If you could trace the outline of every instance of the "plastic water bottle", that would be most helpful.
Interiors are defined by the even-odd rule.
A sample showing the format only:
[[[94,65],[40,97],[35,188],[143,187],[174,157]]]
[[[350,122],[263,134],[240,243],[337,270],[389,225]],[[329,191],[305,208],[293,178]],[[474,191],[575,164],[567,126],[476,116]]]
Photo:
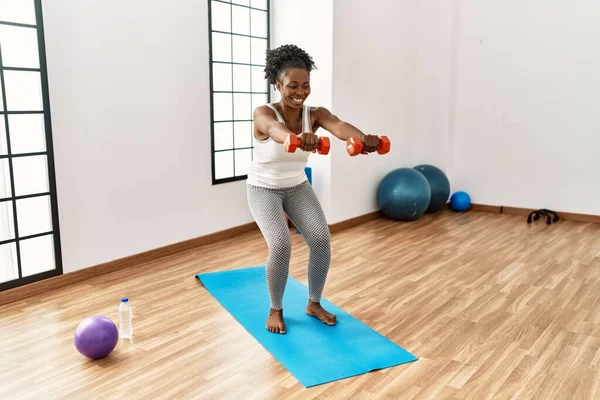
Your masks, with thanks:
[[[129,302],[128,298],[122,298],[118,311],[119,315],[120,326],[120,330],[119,334],[121,338],[126,339],[131,339],[133,335],[133,330],[132,321],[133,317],[132,308]]]

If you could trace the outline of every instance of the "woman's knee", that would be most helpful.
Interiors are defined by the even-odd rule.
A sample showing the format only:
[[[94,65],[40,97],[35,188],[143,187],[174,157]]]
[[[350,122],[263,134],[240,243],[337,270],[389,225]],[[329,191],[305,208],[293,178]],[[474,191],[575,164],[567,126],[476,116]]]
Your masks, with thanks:
[[[306,240],[308,245],[311,249],[320,250],[324,250],[329,251],[330,247],[330,234],[327,226],[324,228],[316,228],[312,230],[307,236]]]
[[[291,256],[291,240],[289,236],[284,235],[273,239],[268,242],[269,253],[270,257],[283,260],[289,260]]]

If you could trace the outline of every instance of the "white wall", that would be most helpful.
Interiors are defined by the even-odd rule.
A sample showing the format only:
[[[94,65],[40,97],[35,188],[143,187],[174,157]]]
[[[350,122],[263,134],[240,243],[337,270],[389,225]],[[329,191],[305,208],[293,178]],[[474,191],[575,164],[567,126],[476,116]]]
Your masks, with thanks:
[[[540,11],[535,2],[494,2],[381,0],[375,5],[356,0],[301,1],[272,2],[273,45],[295,42],[313,55],[319,69],[314,72],[310,104],[328,106],[334,113],[368,133],[390,136],[393,151],[386,156],[347,157],[342,141],[334,141],[331,157],[311,157],[316,189],[331,224],[376,210],[375,194],[379,180],[393,168],[433,162],[449,172],[453,190],[469,190],[474,202],[600,214],[599,160],[597,156],[600,121],[595,94],[600,91],[600,80],[594,78],[600,64],[599,24],[600,3],[585,0],[569,3],[550,2]],[[166,3],[67,0],[60,2],[43,1],[64,268],[68,272],[253,221],[246,205],[245,182],[211,186],[207,6],[202,2],[181,0],[176,8]]]
[[[359,160],[349,159],[334,147],[332,166],[332,221],[343,220],[375,209],[373,194],[382,175],[394,168],[424,163],[435,164],[448,173],[453,191],[467,190],[475,203],[534,208],[546,207],[569,212],[600,214],[600,161],[598,157],[600,120],[596,98],[600,88],[596,73],[600,68],[600,24],[600,3],[589,0],[544,3],[542,10],[539,2],[495,1],[381,1],[369,4],[356,0],[334,1],[333,111],[370,133],[387,134],[392,138],[393,157],[368,156]]]
[[[64,0],[43,2],[51,106],[64,271],[69,272],[253,221],[246,204],[245,181],[211,186],[211,169],[208,40],[207,3],[202,1],[180,0],[176,6],[168,2]]]
[[[353,124],[366,133],[389,136],[391,143],[391,152],[384,156],[375,153],[365,156],[349,157],[342,142],[338,140],[332,151],[332,206],[331,222],[337,222],[377,210],[376,197],[377,186],[386,173],[398,167],[413,166],[413,135],[415,119],[415,57],[416,47],[415,34],[417,5],[415,0],[380,0],[376,4],[358,0],[334,0],[333,79],[333,110],[340,118]]]
[[[448,1],[422,0],[417,3],[416,44],[415,93],[414,164],[432,164],[442,169],[452,181],[453,167],[454,118],[455,82],[451,77],[455,75],[456,65],[456,55],[455,46],[457,38],[458,14],[460,0]]]
[[[596,76],[600,66],[600,25],[596,24],[600,16],[600,3],[589,0],[570,2],[547,2],[540,8],[541,3],[533,1],[493,1],[479,2],[454,0],[453,4],[429,1],[423,3],[419,26],[417,78],[417,97],[416,152],[423,162],[428,158],[442,162],[449,157],[439,148],[448,144],[454,150],[450,153],[453,190],[467,190],[475,203],[534,208],[548,208],[577,213],[600,214],[600,160],[597,156],[600,145],[600,116],[597,99],[600,83]],[[449,84],[444,83],[444,74],[449,78]],[[431,146],[434,141],[441,147]]]
[[[311,72],[311,93],[306,103],[312,106],[320,106],[331,110],[332,104],[333,16],[333,0],[285,0],[285,1],[271,1],[272,42],[270,47],[275,48],[285,44],[295,44],[312,56],[317,68]],[[331,156],[321,156],[317,154],[311,154],[308,165],[312,168],[313,186],[326,215],[329,221],[331,214],[331,172],[332,160]],[[304,24],[306,19],[310,19],[310,29],[298,29],[298,24]],[[272,90],[272,102],[279,101],[280,97],[278,91]],[[316,135],[332,137],[327,131],[319,130]]]

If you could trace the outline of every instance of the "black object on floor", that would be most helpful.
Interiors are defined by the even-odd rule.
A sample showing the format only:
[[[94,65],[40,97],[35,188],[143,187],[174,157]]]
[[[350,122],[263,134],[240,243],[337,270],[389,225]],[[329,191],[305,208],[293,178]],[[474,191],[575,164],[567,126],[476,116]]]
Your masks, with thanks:
[[[527,219],[527,224],[532,223],[532,221],[536,221],[539,220],[540,216],[546,216],[546,223],[549,225],[553,223],[554,222],[555,223],[559,221],[559,217],[558,214],[554,211],[546,209],[541,209],[536,211],[532,211],[529,215]]]

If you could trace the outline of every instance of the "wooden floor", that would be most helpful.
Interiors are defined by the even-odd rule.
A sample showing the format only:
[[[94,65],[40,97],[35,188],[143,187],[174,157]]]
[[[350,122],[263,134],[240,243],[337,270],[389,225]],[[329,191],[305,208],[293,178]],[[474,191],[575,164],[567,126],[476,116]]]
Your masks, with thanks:
[[[0,307],[0,399],[95,398],[152,399],[166,398],[247,399],[368,399],[379,398],[402,399],[422,398],[443,399],[600,399],[600,225],[564,222],[549,226],[541,222],[528,225],[523,217],[477,213],[457,214],[446,212],[411,223],[377,220],[333,235],[333,264],[324,296],[420,358],[416,362],[320,386],[305,389],[236,322],[193,277],[200,272],[263,264],[267,250],[258,231],[149,264],[128,269]],[[121,342],[111,356],[101,361],[89,361],[76,353],[71,339],[77,323],[88,315],[103,314],[117,321],[116,309],[121,296],[129,296],[135,306],[135,341]],[[300,235],[293,234],[292,275],[306,285],[305,267],[308,253]]]

